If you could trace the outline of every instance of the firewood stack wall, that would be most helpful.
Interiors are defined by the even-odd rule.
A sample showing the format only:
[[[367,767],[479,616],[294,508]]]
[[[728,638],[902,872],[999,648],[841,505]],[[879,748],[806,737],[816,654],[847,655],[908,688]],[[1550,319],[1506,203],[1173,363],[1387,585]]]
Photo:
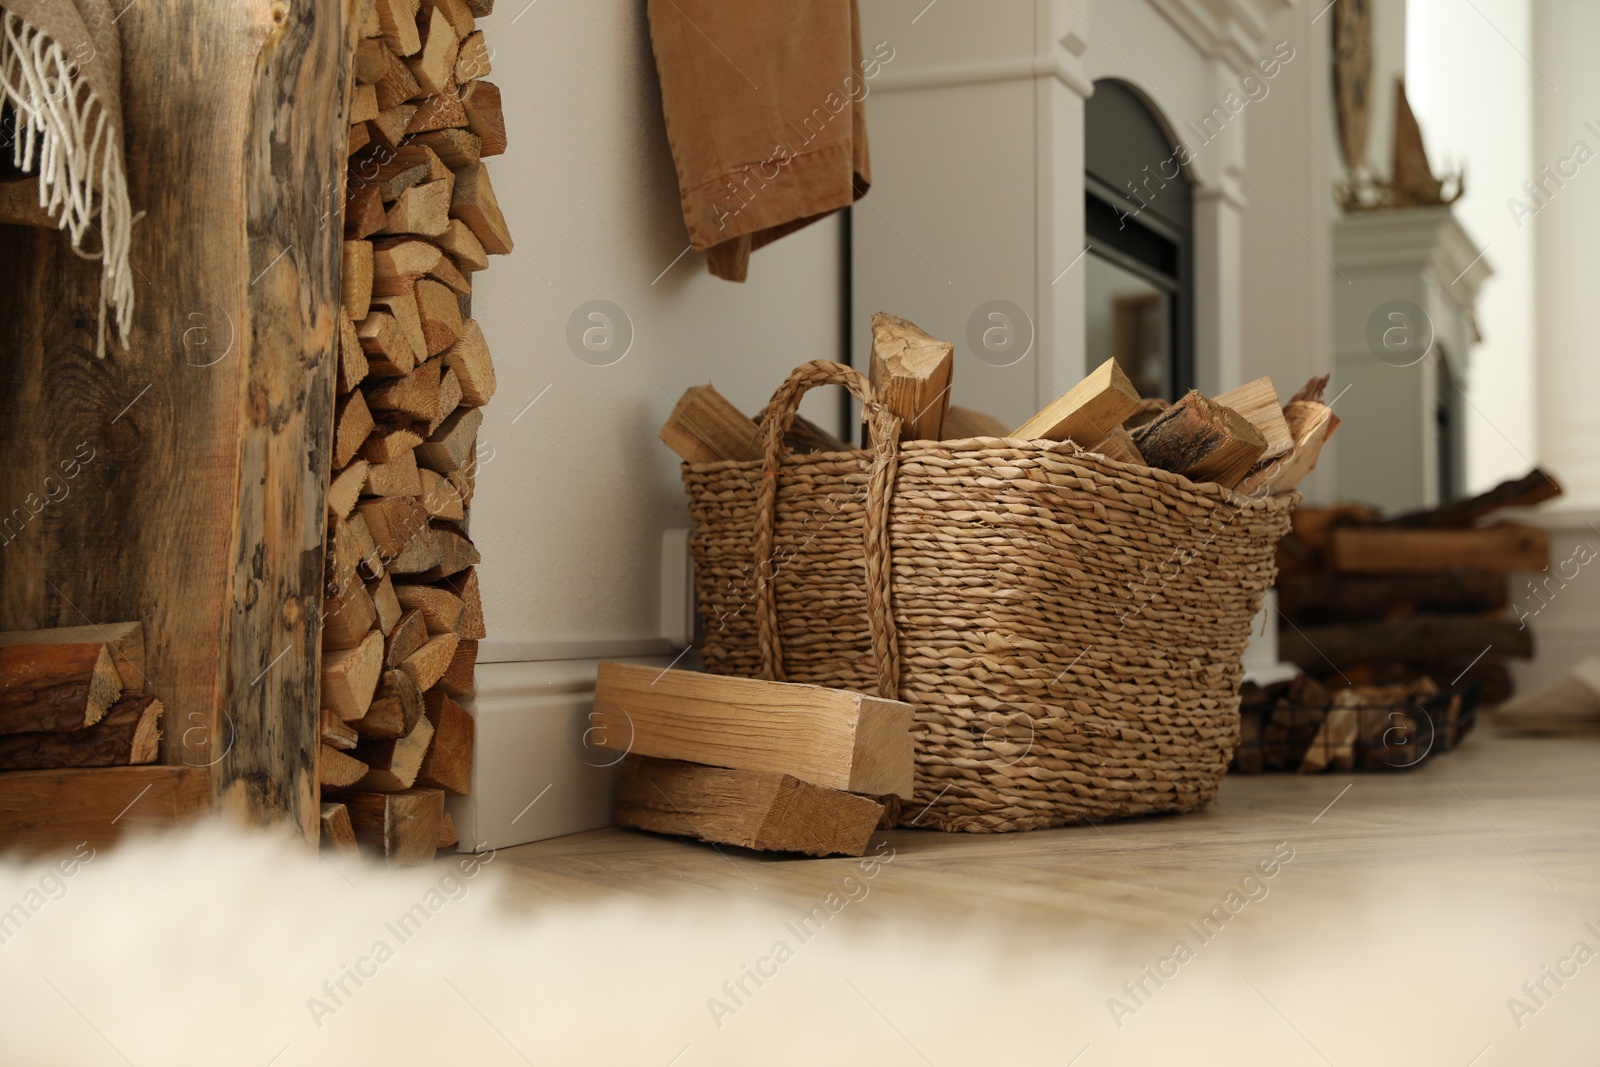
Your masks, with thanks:
[[[367,849],[397,863],[422,862],[456,842],[443,797],[468,791],[473,750],[473,719],[456,700],[472,694],[477,644],[486,634],[475,566],[481,558],[468,533],[482,411],[496,388],[493,366],[482,332],[471,316],[471,276],[513,246],[482,160],[507,148],[499,89],[489,80],[490,53],[476,19],[491,13],[493,0],[372,0],[366,5],[352,72],[347,185],[344,198],[339,362],[328,517],[319,772],[324,846]]]

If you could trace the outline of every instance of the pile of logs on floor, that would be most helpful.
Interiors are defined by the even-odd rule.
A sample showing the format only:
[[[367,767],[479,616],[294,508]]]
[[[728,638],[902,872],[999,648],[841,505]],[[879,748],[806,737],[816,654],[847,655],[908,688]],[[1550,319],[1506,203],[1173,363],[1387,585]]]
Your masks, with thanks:
[[[901,418],[901,441],[984,439],[1071,442],[1115,461],[1165,469],[1199,482],[1212,482],[1253,495],[1289,493],[1314,468],[1323,445],[1340,423],[1322,399],[1328,377],[1315,378],[1284,404],[1270,378],[1260,378],[1211,399],[1193,390],[1174,403],[1140,396],[1123,370],[1112,359],[1013,431],[992,416],[951,405],[954,345],[934,339],[905,319],[879,312],[873,316],[870,379],[876,400]],[[762,458],[758,425],[708,385],[687,390],[660,431],[660,438],[686,462],[750,461]],[[849,447],[799,418],[784,441],[792,450],[806,452],[842,450]]]
[[[499,90],[489,81],[490,55],[474,16],[488,14],[493,0],[371,0],[354,62],[341,288],[342,305],[323,626],[321,782],[323,841],[337,848],[363,846],[396,863],[422,862],[457,842],[442,800],[469,788],[474,721],[455,699],[472,694],[477,644],[486,635],[475,565],[480,561],[465,524],[473,493],[481,410],[495,392],[495,372],[482,332],[470,315],[471,275],[513,247],[482,160],[506,149]]]
[[[1385,520],[1372,509],[1357,505],[1297,509],[1292,531],[1279,545],[1279,607],[1286,621],[1280,631],[1279,654],[1332,689],[1352,685],[1407,683],[1425,674],[1448,686],[1476,684],[1482,701],[1496,704],[1512,694],[1507,658],[1532,656],[1532,634],[1524,622],[1574,573],[1551,572],[1548,537],[1537,527],[1503,520],[1479,525],[1501,507],[1528,507],[1559,495],[1560,486],[1540,470],[1477,497]],[[1511,572],[1538,572],[1526,591],[1513,590]]]
[[[1329,689],[1304,672],[1293,679],[1264,688],[1246,682],[1242,692],[1240,741],[1229,769],[1234,772],[1293,771],[1304,773],[1405,770],[1455,747],[1470,732],[1476,720],[1477,696],[1474,688],[1443,689],[1428,675],[1386,685],[1355,684]]]
[[[0,771],[126,766],[155,763],[159,755],[163,703],[146,692],[143,629],[137,622],[0,633]]]
[[[590,738],[600,747],[624,752],[613,817],[618,825],[754,849],[822,855],[861,855],[885,811],[881,796],[913,796],[912,707],[908,704],[825,687],[722,676],[618,663],[604,663],[599,668]]]

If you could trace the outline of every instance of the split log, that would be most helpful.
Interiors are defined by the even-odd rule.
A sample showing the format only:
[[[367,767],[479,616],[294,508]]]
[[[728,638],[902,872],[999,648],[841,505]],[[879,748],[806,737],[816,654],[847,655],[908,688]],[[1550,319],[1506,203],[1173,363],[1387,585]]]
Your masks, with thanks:
[[[326,651],[321,660],[322,703],[346,722],[362,718],[370,704],[382,671],[383,659],[383,635],[374,630],[354,649]]]
[[[397,150],[414,118],[418,108],[416,104],[407,102],[397,104],[381,110],[378,115],[367,124],[372,145],[383,152],[391,154]]]
[[[391,577],[385,571],[375,580],[368,583],[368,590],[372,595],[377,612],[379,629],[386,635],[396,626],[403,612],[395,592]]]
[[[393,865],[418,865],[428,863],[434,858],[442,824],[444,795],[441,791],[421,789],[390,793],[350,793],[341,798],[347,807],[358,844]]]
[[[322,803],[320,812],[321,842],[322,847],[344,855],[356,855],[358,851],[357,843],[348,810],[343,803]]]
[[[1354,706],[1340,706],[1329,709],[1321,725],[1306,751],[1299,768],[1300,773],[1319,773],[1333,764],[1348,766],[1353,760],[1354,745],[1360,733],[1361,710]]]
[[[449,181],[434,181],[415,185],[403,192],[388,209],[384,226],[376,232],[383,234],[411,234],[434,236],[444,233],[449,223],[449,207],[453,184]]]
[[[397,458],[387,463],[369,464],[364,490],[365,495],[384,497],[414,497],[420,494],[422,488],[414,452],[409,450],[401,452]]]
[[[355,52],[353,71],[355,81],[360,84],[373,84],[379,81],[387,71],[389,51],[382,41],[369,39],[358,41]]]
[[[354,156],[372,142],[372,136],[370,122],[351,126],[348,131],[346,143],[346,156]],[[347,239],[351,239],[352,235],[346,234]]]
[[[1028,440],[1074,441],[1082,445],[1102,440],[1113,428],[1120,425],[1140,407],[1141,397],[1115,360],[1108,360],[1078,384],[1007,436]]]
[[[1144,458],[1129,431],[1120,425],[1111,430],[1105,437],[1088,448],[1088,451],[1097,453],[1120,462],[1147,466]]]
[[[362,240],[342,242],[341,269],[341,305],[350,318],[357,321],[366,317],[372,292],[374,273],[373,249],[370,243]]]
[[[375,739],[398,739],[409,735],[425,713],[424,694],[416,686],[411,676],[402,670],[385,670],[383,679],[365,716],[351,724],[353,731],[363,737]]]
[[[425,527],[417,532],[400,553],[387,561],[387,568],[397,579],[403,577],[411,580],[434,569],[440,562],[440,557],[431,528]],[[414,497],[410,501],[425,514],[425,510]]]
[[[399,557],[412,540],[428,528],[427,512],[414,497],[391,497],[374,500],[364,500],[357,505],[356,514],[364,520],[383,559],[390,562]]]
[[[431,153],[425,155],[421,146],[403,145],[392,151],[371,151],[358,160],[352,160],[350,181],[366,188],[377,189],[381,202],[388,203],[394,201],[408,189],[420,183],[431,180],[432,166]]]
[[[387,218],[383,201],[378,188],[367,185],[357,185],[350,188],[345,204],[343,227],[345,240],[364,239],[377,232],[385,225]]]
[[[907,704],[836,689],[606,662],[600,665],[592,719],[605,748],[620,748],[642,755],[714,764],[747,770],[789,774],[820,786],[875,795],[894,794],[909,798],[912,790],[911,706]]]
[[[431,277],[443,283],[458,296],[470,295],[470,284],[455,266],[453,261],[436,245],[422,238],[406,237],[380,237],[373,240],[374,270],[373,292],[376,297],[409,292],[422,277]]]
[[[111,652],[102,640],[69,643],[20,643],[0,647],[0,735],[46,731],[77,731],[96,724],[120,697],[123,683]]]
[[[391,52],[385,59],[386,69],[375,85],[380,112],[401,105],[420,94],[421,90],[416,78],[402,60]]]
[[[357,788],[378,792],[392,792],[412,788],[422,761],[433,735],[433,726],[423,717],[405,737],[387,740],[367,740],[359,743],[355,752],[357,758],[368,765],[368,771],[357,783]]]
[[[464,610],[452,631],[464,639],[478,640],[486,637],[480,587],[475,569],[468,569],[445,580],[444,586],[461,598]]]
[[[464,0],[467,6],[477,18],[481,18],[486,17],[492,14],[494,6],[494,0]]]
[[[417,23],[418,0],[374,0],[383,39],[393,53],[399,56],[410,56],[419,51],[422,45]]]
[[[401,663],[401,669],[410,675],[420,689],[426,691],[438,683],[450,666],[460,639],[453,633],[443,633],[432,636],[424,646]]]
[[[465,465],[474,454],[478,432],[483,416],[480,408],[457,408],[416,451],[419,464],[438,473],[447,474]]]
[[[451,347],[461,335],[463,324],[458,298],[446,286],[430,278],[422,278],[416,282],[415,293],[427,357],[432,357]],[[448,407],[442,413],[447,415]]]
[[[438,847],[440,851],[457,849],[459,843],[459,837],[454,825],[452,817],[449,811],[445,810],[441,825],[441,832]]]
[[[357,84],[352,86],[349,106],[347,110],[347,121],[352,124],[361,123],[376,118],[379,112],[375,87],[369,84]]]
[[[481,164],[475,163],[456,168],[456,179],[450,216],[464,220],[489,254],[506,254],[513,250],[512,240],[485,170]]]
[[[403,378],[390,378],[366,389],[366,405],[374,411],[395,411],[419,422],[426,422],[438,415],[438,372],[443,365],[437,359],[421,364]]]
[[[433,743],[424,758],[417,779],[417,785],[442,789],[450,795],[467,795],[470,790],[474,747],[475,725],[473,717],[447,694],[435,690],[427,694],[425,714],[433,729]]]
[[[420,609],[413,608],[405,611],[392,633],[386,639],[384,664],[388,668],[396,668],[425,644],[429,637],[427,625]]]
[[[364,459],[356,459],[342,470],[336,471],[327,494],[327,507],[330,515],[342,518],[347,517],[353,509],[365,484],[369,464]]]
[[[402,376],[410,372],[416,365],[415,350],[395,317],[387,312],[373,311],[356,327],[360,345],[367,357],[369,373],[376,377],[386,378]]]
[[[488,268],[487,254],[478,238],[461,219],[451,218],[444,233],[434,239],[439,247],[451,255],[459,269],[466,272],[480,271]]]
[[[1270,461],[1288,453],[1294,446],[1294,437],[1285,418],[1276,389],[1270,377],[1262,377],[1213,397],[1216,402],[1237,412],[1259,430],[1268,445],[1260,461]]]
[[[1284,409],[1285,417],[1296,445],[1288,454],[1251,472],[1238,486],[1239,491],[1249,495],[1268,490],[1274,496],[1292,491],[1315,467],[1322,448],[1341,423],[1332,410],[1319,402],[1306,400],[1292,400]]]
[[[1422,613],[1494,613],[1504,609],[1509,600],[1505,574],[1479,570],[1444,570],[1406,574],[1337,574],[1325,571],[1302,572],[1279,577],[1279,607],[1292,622],[1316,624],[1320,623],[1399,618]]]
[[[414,140],[429,147],[452,169],[477,166],[481,157],[481,142],[476,135],[465,129],[444,129],[416,135]]]
[[[453,369],[445,366],[441,373],[438,409],[440,414],[425,425],[426,435],[431,436],[446,417],[460,405],[463,398],[463,392],[458,378]]]
[[[1561,495],[1563,491],[1559,483],[1539,468],[1535,468],[1522,477],[1504,482],[1481,494],[1433,508],[1408,513],[1386,520],[1385,525],[1410,528],[1435,528],[1468,527],[1487,515],[1504,508],[1529,508]]]
[[[613,820],[620,825],[653,832],[693,837],[710,842],[768,851],[857,856],[862,855],[885,807],[873,799],[814,785],[786,774],[732,769],[630,755],[624,759],[617,789]]]
[[[460,99],[466,115],[466,127],[480,139],[480,155],[486,157],[501,154],[507,149],[507,141],[500,88],[482,79],[463,82]],[[458,58],[458,72],[462,65]],[[480,66],[487,68],[486,62]]]
[[[438,683],[440,688],[454,697],[469,697],[475,695],[475,666],[477,655],[478,641],[463,639],[459,643],[450,665]]]
[[[423,469],[419,472],[422,483],[422,491],[419,498],[431,518],[461,522],[465,516],[465,509],[458,490],[442,475],[430,470]]]
[[[360,646],[377,621],[376,609],[370,594],[362,583],[352,575],[351,581],[336,592],[324,597],[321,638],[321,647],[325,650],[353,649]]]
[[[373,307],[386,312],[393,316],[410,348],[414,365],[420,365],[429,357],[414,285],[395,293],[379,295],[373,298]],[[389,374],[385,369],[376,374],[377,377],[399,377],[411,371],[403,371],[398,374]]]
[[[475,31],[462,39],[453,76],[457,83],[464,86],[476,79],[487,77],[492,71],[491,57],[482,31]],[[484,151],[486,155],[495,153]]]
[[[1330,567],[1336,572],[1357,573],[1436,571],[1453,567],[1499,572],[1519,570],[1538,571],[1549,565],[1549,536],[1540,528],[1513,523],[1500,523],[1486,527],[1465,529],[1410,529],[1394,527],[1336,527],[1330,534],[1328,555]]]
[[[367,357],[355,324],[341,308],[339,314],[338,360],[336,378],[337,393],[344,394],[350,392],[364,379],[368,372]]]
[[[475,22],[472,11],[468,8],[464,0],[421,0],[424,11],[430,8],[437,9],[447,19],[458,38],[464,38],[475,31]]]
[[[158,759],[161,733],[159,722],[164,710],[163,703],[152,695],[130,697],[114,704],[98,722],[81,730],[62,733],[56,732],[14,733],[0,737],[0,770],[10,771],[70,767],[103,767],[154,763]]]
[[[428,11],[424,19],[426,30],[420,51],[404,61],[425,94],[441,94],[453,85],[453,74],[459,50],[460,39],[444,13],[436,7]]]
[[[951,405],[945,415],[943,430],[945,440],[958,440],[984,437],[1005,438],[1012,435],[1008,426],[992,416],[967,408]]]
[[[122,692],[129,695],[143,692],[146,687],[145,637],[142,624],[137,622],[113,622],[74,626],[0,632],[0,647],[28,644],[66,644],[103,643],[110,653],[122,684]]]
[[[670,416],[659,432],[660,439],[686,462],[693,464],[710,463],[724,460],[750,461],[762,458],[759,427],[709,384],[688,388],[674,407]]]
[[[344,752],[352,751],[358,742],[358,734],[354,728],[340,719],[331,710],[324,708],[319,711],[320,734],[322,743]]]
[[[375,420],[375,427],[365,440],[360,451],[361,458],[371,464],[391,463],[408,455],[425,439],[412,420],[396,413],[381,413],[381,418]]]
[[[953,367],[953,345],[935,339],[905,319],[880,312],[872,315],[872,345],[869,377],[878,402],[901,419],[900,440],[940,440],[943,436],[942,426],[948,405]]]
[[[1533,648],[1530,632],[1512,620],[1456,615],[1417,615],[1406,619],[1293,627],[1280,631],[1279,656],[1311,672],[1326,673],[1332,670],[1348,670],[1359,664],[1403,663],[1413,665],[1428,665],[1469,660],[1492,647],[1498,655],[1531,657]]]
[[[341,469],[349,466],[374,428],[374,420],[365,398],[359,390],[353,390],[336,404],[334,438],[331,458],[334,468]]]
[[[468,124],[468,114],[458,93],[448,91],[427,97],[419,102],[417,110],[407,129],[408,135],[449,128],[466,128]]]
[[[1133,433],[1134,442],[1149,465],[1183,475],[1196,482],[1213,482],[1231,488],[1244,479],[1265,452],[1267,445],[1264,436],[1240,414],[1192,390],[1185,397],[1159,416]]]
[[[463,506],[470,508],[474,490],[477,463],[475,459],[448,473],[447,478],[456,489],[462,498]]]
[[[351,787],[364,776],[367,770],[366,765],[354,757],[323,743],[319,748],[318,767],[318,778],[320,787],[325,790],[337,790]]]
[[[434,551],[438,558],[438,563],[416,576],[419,581],[432,582],[447,578],[474,566],[481,561],[480,553],[460,528],[449,522],[435,521],[430,523]]]

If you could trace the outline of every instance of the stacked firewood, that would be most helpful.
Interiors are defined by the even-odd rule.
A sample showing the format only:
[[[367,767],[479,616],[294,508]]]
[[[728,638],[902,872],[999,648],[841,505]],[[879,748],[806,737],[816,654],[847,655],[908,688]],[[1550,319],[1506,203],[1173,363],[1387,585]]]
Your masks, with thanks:
[[[1279,636],[1280,655],[1331,687],[1406,682],[1425,674],[1457,684],[1477,683],[1484,702],[1496,703],[1511,695],[1507,658],[1533,655],[1532,633],[1524,623],[1564,581],[1550,570],[1549,536],[1535,526],[1506,521],[1480,523],[1502,507],[1528,507],[1560,494],[1558,483],[1536,470],[1476,497],[1385,520],[1369,507],[1353,504],[1297,509],[1291,533],[1279,544],[1279,605],[1287,622]],[[1512,617],[1511,573],[1521,571],[1543,573],[1543,584],[1517,599],[1524,603]]]
[[[473,493],[481,410],[495,391],[494,370],[482,332],[470,315],[471,273],[487,268],[487,255],[508,253],[512,243],[482,160],[506,149],[499,90],[488,80],[489,54],[474,16],[488,14],[493,0],[374,0],[366,7],[351,92],[350,158],[343,214],[342,301],[323,630],[321,786],[324,840],[338,847],[366,846],[396,863],[422,862],[456,843],[443,795],[466,793],[470,779],[474,721],[455,699],[472,694],[477,642],[486,636],[476,570],[479,554],[467,534],[466,517]]]
[[[163,703],[146,692],[143,629],[139,623],[105,624],[0,633],[0,771],[123,766],[154,763],[159,757]]]
[[[954,345],[936,340],[902,318],[880,313],[874,315],[870,378],[877,401],[901,418],[901,441],[985,438],[1067,441],[1116,461],[1166,469],[1199,482],[1214,482],[1256,496],[1290,492],[1314,467],[1323,446],[1340,422],[1321,400],[1328,376],[1316,378],[1283,405],[1270,378],[1262,377],[1212,399],[1192,390],[1175,403],[1141,397],[1119,365],[1112,359],[1013,431],[989,415],[950,405]],[[684,393],[659,435],[686,462],[749,461],[762,457],[758,426],[709,386],[695,386]],[[798,417],[785,442],[795,451],[828,451],[847,447]]]

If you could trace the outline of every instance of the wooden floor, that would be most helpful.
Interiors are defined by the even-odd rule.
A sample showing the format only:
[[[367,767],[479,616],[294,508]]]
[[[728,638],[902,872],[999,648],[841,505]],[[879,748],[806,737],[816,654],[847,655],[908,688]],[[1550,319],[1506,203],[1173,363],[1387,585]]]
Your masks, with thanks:
[[[1484,726],[1458,749],[1412,771],[1390,774],[1229,776],[1215,805],[1203,813],[1007,835],[968,835],[898,830],[878,835],[895,857],[873,882],[874,916],[939,920],[974,917],[1062,929],[1167,930],[1205,910],[1285,841],[1292,850],[1296,908],[1310,908],[1382,885],[1474,887],[1535,902],[1549,895],[1600,903],[1600,738],[1566,741],[1497,736]],[[782,858],[611,828],[505,850],[498,856],[515,880],[518,903],[686,896],[807,908],[855,868],[856,860]]]

